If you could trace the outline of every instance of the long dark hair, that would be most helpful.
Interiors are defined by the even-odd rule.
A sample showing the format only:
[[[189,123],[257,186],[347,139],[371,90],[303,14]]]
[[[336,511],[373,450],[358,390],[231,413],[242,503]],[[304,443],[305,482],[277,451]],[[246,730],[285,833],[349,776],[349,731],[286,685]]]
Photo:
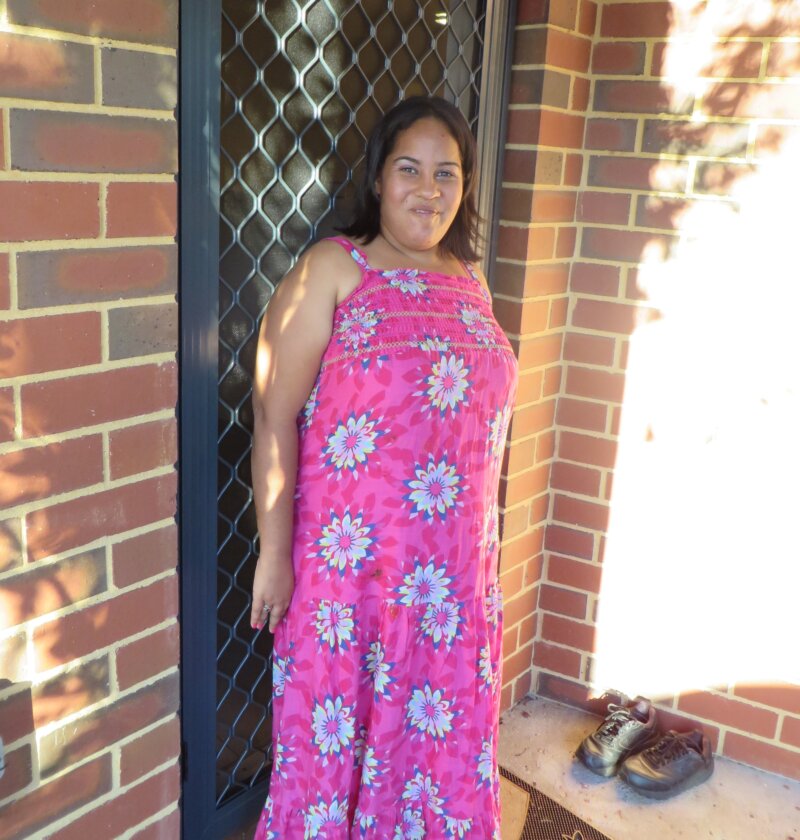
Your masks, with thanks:
[[[355,215],[352,222],[341,230],[344,234],[369,244],[380,233],[380,201],[374,187],[386,160],[395,145],[398,134],[422,118],[434,118],[445,126],[459,147],[463,180],[463,196],[457,214],[439,246],[443,251],[462,261],[476,261],[479,257],[477,250],[480,236],[476,197],[477,152],[475,139],[463,115],[455,106],[439,97],[415,96],[402,101],[383,116],[374,129],[367,143],[363,176],[358,186]]]

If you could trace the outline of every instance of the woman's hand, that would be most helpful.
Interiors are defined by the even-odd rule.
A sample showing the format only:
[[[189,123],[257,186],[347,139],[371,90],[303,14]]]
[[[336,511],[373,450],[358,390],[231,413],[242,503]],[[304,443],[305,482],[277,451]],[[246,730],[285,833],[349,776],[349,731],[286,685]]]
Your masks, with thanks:
[[[254,579],[251,615],[251,628],[261,630],[269,616],[269,631],[273,633],[289,608],[294,588],[294,577],[291,561],[268,561],[262,557],[257,563]],[[268,614],[263,613],[263,606],[271,607]]]

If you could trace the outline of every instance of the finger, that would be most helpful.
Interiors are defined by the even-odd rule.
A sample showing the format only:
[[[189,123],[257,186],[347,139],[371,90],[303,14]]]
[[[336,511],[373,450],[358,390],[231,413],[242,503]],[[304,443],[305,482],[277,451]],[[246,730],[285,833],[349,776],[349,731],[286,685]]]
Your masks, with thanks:
[[[284,616],[287,611],[284,609],[273,609],[269,615],[269,631],[273,633]]]
[[[264,610],[265,603],[262,598],[257,601],[254,601],[251,611],[250,623],[253,629],[261,629],[265,622],[267,614]]]

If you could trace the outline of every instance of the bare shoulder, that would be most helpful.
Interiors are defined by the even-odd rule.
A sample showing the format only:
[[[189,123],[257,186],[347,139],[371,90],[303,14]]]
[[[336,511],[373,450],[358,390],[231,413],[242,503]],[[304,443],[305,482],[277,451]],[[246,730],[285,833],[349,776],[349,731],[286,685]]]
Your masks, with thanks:
[[[300,258],[292,273],[296,275],[298,280],[317,289],[334,292],[337,304],[351,293],[361,281],[361,269],[349,253],[338,243],[328,240],[322,240],[309,247]]]
[[[480,265],[476,263],[472,263],[471,266],[474,273],[477,278],[486,291],[491,295],[487,279]]]

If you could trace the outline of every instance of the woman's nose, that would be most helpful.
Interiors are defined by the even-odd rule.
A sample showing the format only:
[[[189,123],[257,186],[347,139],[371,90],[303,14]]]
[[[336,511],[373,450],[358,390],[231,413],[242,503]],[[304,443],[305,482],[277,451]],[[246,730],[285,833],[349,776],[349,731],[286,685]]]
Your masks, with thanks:
[[[419,182],[418,189],[419,194],[428,197],[434,197],[439,194],[439,185],[434,175],[422,175]]]

